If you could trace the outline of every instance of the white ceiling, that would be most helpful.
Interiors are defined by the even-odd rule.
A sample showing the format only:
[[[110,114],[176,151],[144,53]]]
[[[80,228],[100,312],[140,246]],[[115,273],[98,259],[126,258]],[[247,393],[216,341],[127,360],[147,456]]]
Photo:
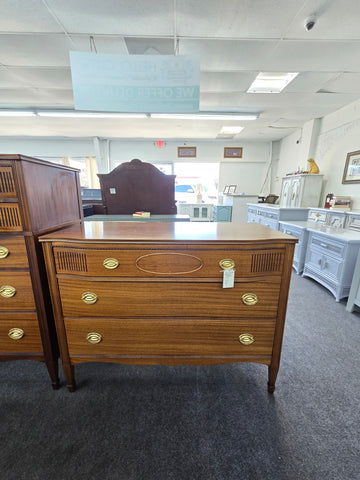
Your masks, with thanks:
[[[198,54],[201,62],[200,93],[200,111],[246,111],[260,113],[259,119],[252,122],[235,122],[245,127],[235,140],[267,141],[279,139],[291,133],[310,119],[322,117],[360,98],[360,0],[354,0],[187,0],[14,0],[0,0],[0,108],[74,109],[69,57],[69,51],[76,51],[119,54],[173,54],[178,39],[178,53],[184,55]],[[223,124],[234,126],[232,121],[161,120],[148,118],[143,120],[105,119],[66,119],[38,117],[20,118],[0,117],[0,136],[81,137],[172,139],[216,139]],[[300,72],[294,81],[279,94],[251,94],[245,93],[259,71],[272,72]],[[304,22],[312,14],[318,18],[312,31],[305,31]]]

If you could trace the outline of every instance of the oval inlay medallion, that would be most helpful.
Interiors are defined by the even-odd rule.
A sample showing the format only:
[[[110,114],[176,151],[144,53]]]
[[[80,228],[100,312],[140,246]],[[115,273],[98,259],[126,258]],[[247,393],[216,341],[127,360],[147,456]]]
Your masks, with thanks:
[[[203,267],[203,261],[196,256],[182,253],[170,253],[154,253],[141,256],[136,261],[136,267],[145,272],[160,275],[176,275],[193,273],[199,270]]]

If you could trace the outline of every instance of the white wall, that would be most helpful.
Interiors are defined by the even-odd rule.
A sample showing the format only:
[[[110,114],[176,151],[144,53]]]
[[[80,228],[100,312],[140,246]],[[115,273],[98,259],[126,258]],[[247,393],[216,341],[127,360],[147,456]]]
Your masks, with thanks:
[[[112,170],[117,162],[129,161],[134,158],[138,158],[144,161],[153,163],[186,162],[192,161],[197,163],[220,162],[219,185],[219,191],[222,192],[225,185],[233,184],[237,185],[237,192],[249,194],[259,194],[264,178],[267,165],[269,161],[271,143],[267,143],[208,141],[189,142],[165,141],[164,148],[157,148],[153,141],[146,140],[140,141],[125,141],[113,139],[109,141],[108,150],[109,160],[98,158],[106,149],[100,148],[106,140],[99,139],[73,139],[19,138],[0,138],[0,153],[17,153],[37,157],[65,157],[80,157],[97,156],[99,171],[103,172],[108,164]],[[181,159],[177,158],[177,146],[197,146],[197,157],[193,159],[187,158]],[[243,156],[240,160],[224,159],[224,147],[243,147]]]
[[[281,189],[281,178],[287,174],[295,171],[299,168],[306,171],[308,167],[307,159],[313,157],[320,169],[320,173],[324,175],[324,182],[319,206],[324,206],[326,193],[332,193],[336,195],[352,197],[352,210],[360,210],[360,184],[342,184],[342,179],[347,153],[360,150],[360,100],[318,120],[307,122],[302,129],[286,137],[280,141],[279,153],[278,158],[273,158],[271,187],[275,194],[279,194]]]

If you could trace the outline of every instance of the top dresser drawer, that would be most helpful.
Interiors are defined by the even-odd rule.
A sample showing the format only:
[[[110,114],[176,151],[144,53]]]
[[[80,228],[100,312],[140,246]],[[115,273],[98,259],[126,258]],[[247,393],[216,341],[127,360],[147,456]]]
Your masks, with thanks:
[[[320,210],[309,210],[308,215],[308,220],[325,224],[327,220],[327,213],[329,212],[325,212]]]
[[[344,251],[347,245],[336,241],[331,238],[326,238],[323,236],[314,233],[311,235],[310,246],[318,249],[324,253],[329,254],[335,257],[342,259],[344,255]]]
[[[181,276],[207,278],[221,278],[223,270],[219,263],[223,260],[233,260],[236,277],[255,276],[264,274],[275,275],[280,275],[283,269],[284,255],[284,249],[280,248],[266,249],[241,249],[230,246],[219,249],[208,250],[198,247],[183,249],[167,247],[159,248],[150,247],[136,248],[116,246],[105,248],[98,247],[90,248],[65,247],[54,247],[54,255],[57,274],[71,274],[84,276],[127,277],[177,277]]]

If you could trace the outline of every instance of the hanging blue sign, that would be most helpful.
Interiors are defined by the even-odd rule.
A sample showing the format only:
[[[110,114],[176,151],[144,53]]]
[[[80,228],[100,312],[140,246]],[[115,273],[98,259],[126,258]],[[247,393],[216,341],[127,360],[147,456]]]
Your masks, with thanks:
[[[173,55],[121,55],[78,52],[70,52],[70,59],[75,109],[82,110],[127,112],[164,113],[168,112],[177,113],[199,111],[200,71],[199,60],[191,56]]]

